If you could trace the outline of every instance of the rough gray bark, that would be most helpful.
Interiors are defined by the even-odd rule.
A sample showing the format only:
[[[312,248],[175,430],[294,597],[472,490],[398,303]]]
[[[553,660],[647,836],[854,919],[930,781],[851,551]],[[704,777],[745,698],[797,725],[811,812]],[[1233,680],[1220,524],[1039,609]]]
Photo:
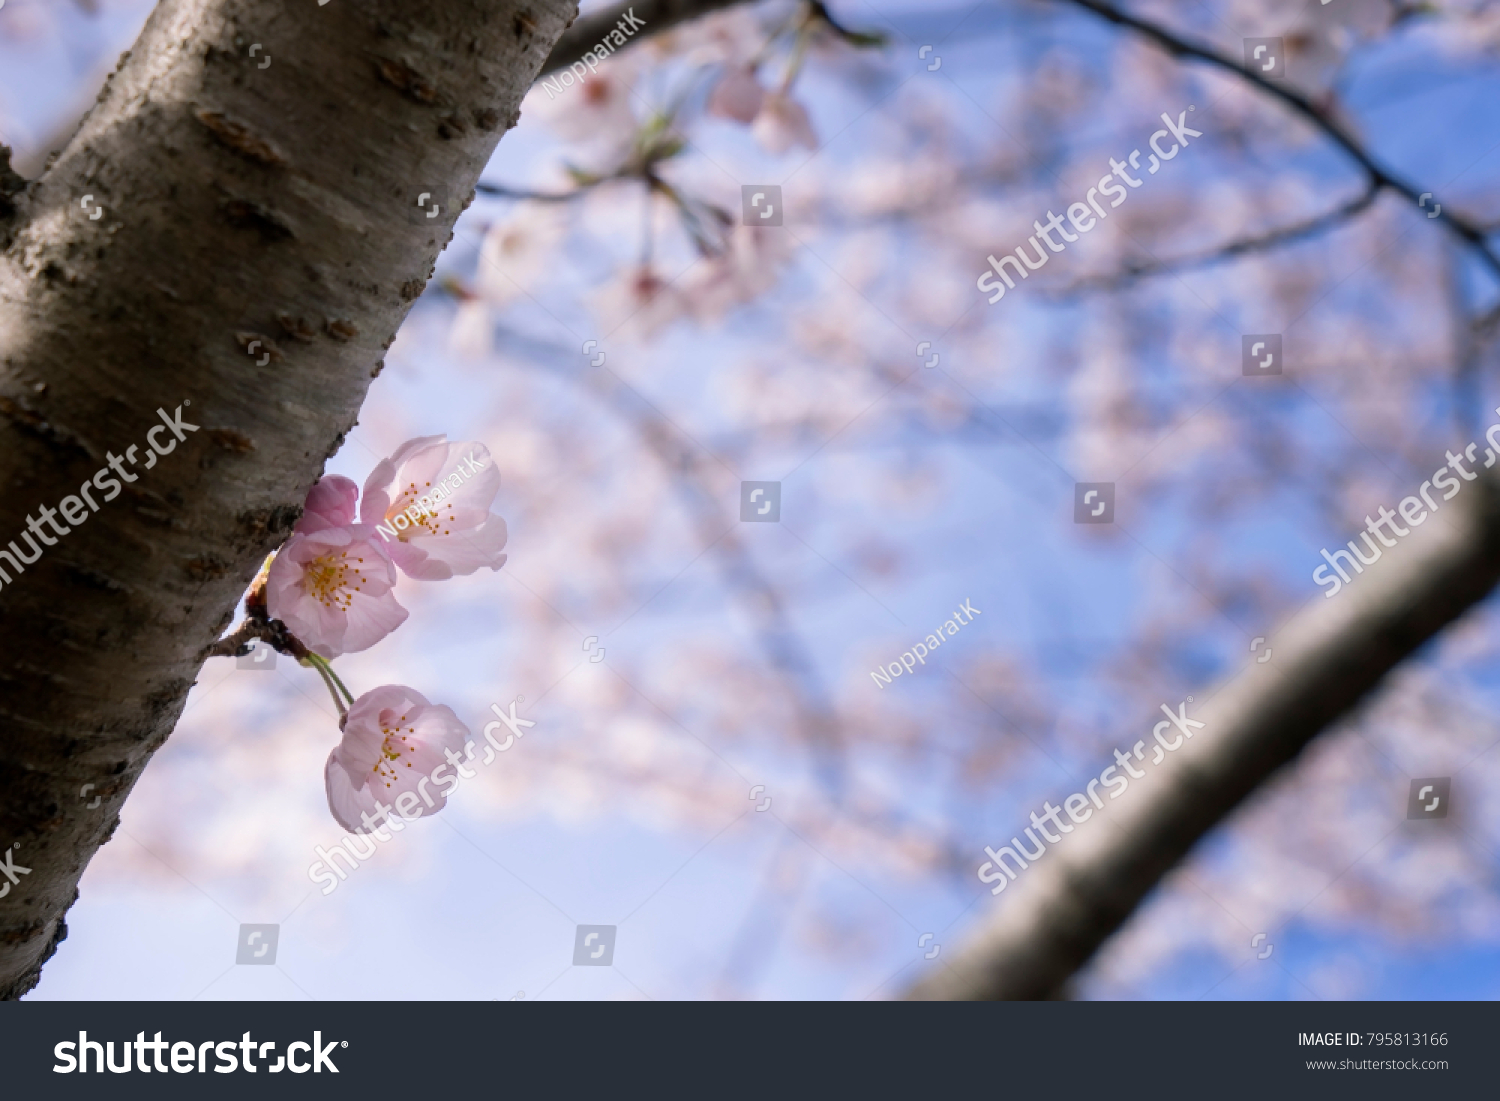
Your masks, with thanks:
[[[978,904],[991,914],[968,942],[906,994],[917,999],[1035,999],[1059,996],[1065,982],[1124,921],[1166,872],[1246,797],[1373,690],[1390,670],[1490,593],[1500,578],[1500,483],[1484,475],[1380,558],[1331,599],[1319,594],[1270,639],[1273,657],[1265,664],[1252,663],[1188,714],[1208,725],[1141,779],[1048,851],[998,897]],[[1140,735],[1149,747],[1157,715],[1143,718]],[[1070,792],[1058,791],[1052,801],[1059,804]],[[976,844],[975,868],[984,858]]]
[[[0,855],[27,869],[0,901],[0,998],[26,992],[66,931],[63,919],[85,865],[116,827],[119,811],[144,766],[173,728],[207,647],[231,621],[234,604],[266,554],[284,538],[308,489],[351,425],[399,323],[426,283],[460,209],[546,57],[576,12],[575,0],[335,0],[325,5],[264,0],[163,0],[88,117],[45,174],[28,187],[0,169],[0,548],[23,535],[30,515],[55,543],[22,572],[0,559],[9,580],[0,579]],[[132,485],[106,503],[107,484],[91,489],[96,510],[62,536],[40,518],[132,445],[145,452],[148,430],[179,408],[192,426],[149,470],[138,452]],[[416,204],[421,191],[436,195],[441,213],[428,220]]]
[[[570,65],[598,45],[605,35],[631,10],[648,24],[628,40],[627,49],[654,35],[689,20],[752,0],[645,0],[639,3],[627,0],[610,8],[593,13],[577,22],[560,38],[537,74],[539,78]],[[83,112],[81,103],[76,113],[52,132],[52,136],[27,156],[24,162],[18,157],[15,163],[22,173],[41,170],[49,153],[62,148],[77,126]]]

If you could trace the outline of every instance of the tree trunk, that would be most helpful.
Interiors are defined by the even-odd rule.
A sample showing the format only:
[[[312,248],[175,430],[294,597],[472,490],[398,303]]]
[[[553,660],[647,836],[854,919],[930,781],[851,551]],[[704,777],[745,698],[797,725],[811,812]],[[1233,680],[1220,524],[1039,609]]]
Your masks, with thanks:
[[[1500,578],[1500,478],[1482,473],[1451,505],[1444,505],[1334,596],[1315,595],[1270,641],[1270,661],[1254,662],[1195,707],[1189,704],[1188,717],[1207,724],[1159,765],[1140,764],[1147,777],[1133,780],[1101,814],[1075,826],[996,898],[979,902],[992,912],[965,946],[933,970],[906,995],[917,999],[1036,999],[1060,996],[1067,981],[1125,921],[1148,892],[1205,835],[1321,732],[1362,701],[1394,667],[1490,593]],[[1160,712],[1143,719],[1139,734],[1149,748]],[[1069,792],[1058,791],[1051,800],[1060,804]],[[1027,823],[1016,809],[1017,832]],[[985,858],[976,843],[976,869]]]
[[[349,429],[398,326],[427,281],[460,209],[548,54],[576,12],[574,0],[298,0],[162,0],[78,131],[41,178],[22,190],[0,157],[0,548],[17,559],[0,556],[0,709],[0,869],[0,979],[0,998],[27,992],[66,931],[64,917],[84,866],[113,830],[133,783],[174,726],[207,647],[231,621],[237,597],[298,516],[303,497]]]

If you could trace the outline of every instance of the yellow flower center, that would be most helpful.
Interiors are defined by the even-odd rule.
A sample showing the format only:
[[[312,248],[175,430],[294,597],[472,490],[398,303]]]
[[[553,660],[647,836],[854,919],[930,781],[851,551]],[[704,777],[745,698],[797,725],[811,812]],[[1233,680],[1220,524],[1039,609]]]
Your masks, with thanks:
[[[398,530],[397,540],[405,541],[412,535],[449,535],[452,531],[444,525],[454,522],[454,514],[450,511],[445,521],[440,513],[447,506],[447,502],[434,502],[432,511],[423,511],[423,507],[419,502],[425,491],[419,489],[415,482],[411,482],[393,501],[385,517],[387,527],[395,527],[394,518],[405,514],[411,526]],[[415,507],[420,514],[414,522],[406,511],[410,507]],[[429,490],[432,483],[428,481],[425,485]]]
[[[346,610],[351,606],[353,595],[361,590],[365,579],[362,557],[350,558],[347,552],[339,551],[315,558],[306,566],[303,583],[305,590],[326,606]]]
[[[414,735],[414,727],[405,727],[407,733],[403,734],[400,724],[406,722],[408,716],[404,715],[396,722],[395,727],[387,726],[382,721],[381,728],[384,735],[380,756],[371,770],[388,789],[399,775],[397,770],[403,754],[412,755],[415,749],[408,743],[408,734]],[[405,761],[405,767],[412,768],[410,761]]]

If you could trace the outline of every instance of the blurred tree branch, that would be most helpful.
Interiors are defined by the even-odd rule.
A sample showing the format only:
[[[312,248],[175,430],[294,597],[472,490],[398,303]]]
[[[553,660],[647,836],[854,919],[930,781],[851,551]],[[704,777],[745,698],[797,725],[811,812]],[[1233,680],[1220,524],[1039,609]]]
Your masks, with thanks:
[[[1315,597],[1271,639],[1276,657],[1266,665],[1252,664],[1203,700],[1194,714],[1208,726],[1107,809],[1024,871],[965,946],[908,991],[907,997],[921,999],[1032,999],[1065,996],[1069,981],[1194,845],[1314,739],[1376,690],[1389,672],[1489,594],[1500,580],[1500,478],[1484,473],[1460,501],[1423,532],[1413,532],[1345,592],[1331,600]],[[1418,202],[1416,189],[1379,165],[1340,125],[1300,93],[1243,68],[1230,58],[1097,0],[1068,0],[1107,20],[1134,29],[1174,56],[1199,59],[1238,75],[1308,119],[1362,167],[1368,182],[1362,195],[1323,216],[1188,258],[1150,264],[1098,281],[1110,287],[1137,275],[1177,269],[1268,247],[1324,230],[1365,209],[1384,188]],[[1440,220],[1497,274],[1500,263],[1480,226],[1445,209]],[[1488,315],[1473,327],[1482,333],[1493,320]]]
[[[577,62],[601,42],[631,10],[643,24],[639,37],[630,40],[631,45],[649,36],[661,33],[679,24],[746,1],[738,0],[627,0],[581,18],[560,38],[538,74],[538,79]]]
[[[1380,187],[1371,181],[1361,194],[1331,210],[1300,222],[1242,238],[1193,255],[1148,261],[1129,265],[1120,271],[1081,280],[1053,292],[1055,297],[1067,297],[1084,293],[1117,290],[1134,282],[1140,278],[1180,272],[1230,260],[1245,255],[1269,250],[1309,238],[1334,228],[1357,216],[1371,206],[1380,193]]]
[[[633,429],[665,471],[697,532],[700,545],[715,556],[727,587],[744,596],[744,610],[754,624],[755,638],[765,659],[783,685],[795,720],[795,733],[808,750],[817,777],[837,813],[854,818],[893,841],[913,825],[909,817],[897,812],[876,813],[868,803],[850,800],[850,771],[847,760],[847,720],[841,717],[824,684],[810,652],[787,611],[786,599],[761,569],[737,533],[738,523],[732,519],[727,530],[722,495],[712,481],[712,451],[691,439],[614,371],[564,367],[574,361],[564,349],[508,329],[500,330],[504,348],[518,360],[551,375],[572,381]],[[949,831],[931,843],[945,873],[966,884],[969,871],[966,853],[956,833]],[[910,372],[893,369],[883,375],[891,383],[910,377]],[[726,976],[737,968],[733,963],[726,968]]]
[[[1428,518],[1436,522],[1407,536],[1334,598],[1315,597],[1270,640],[1274,656],[1267,664],[1253,663],[1198,703],[1192,716],[1208,725],[1088,822],[1077,826],[991,904],[993,913],[941,971],[934,971],[907,992],[915,999],[1037,999],[1061,996],[1068,981],[1192,847],[1316,737],[1367,698],[1390,671],[1488,595],[1500,579],[1500,477],[1482,473],[1452,505]],[[1156,720],[1143,718],[1143,732]]]
[[[505,343],[527,362],[572,380],[632,428],[668,474],[704,548],[712,550],[730,589],[743,593],[761,650],[786,687],[800,738],[808,747],[817,775],[836,805],[843,803],[847,773],[841,724],[811,656],[787,613],[784,599],[754,561],[736,531],[738,521],[732,520],[726,529],[723,503],[712,485],[701,447],[689,446],[680,430],[618,375],[606,369],[581,373],[555,366],[572,360],[559,348],[506,331]]]
[[[1160,25],[1125,12],[1100,0],[1059,0],[1082,8],[1114,24],[1128,28],[1148,39],[1173,57],[1195,59],[1232,73],[1288,106],[1333,141],[1360,166],[1373,186],[1393,191],[1418,204],[1424,194],[1378,163],[1357,140],[1323,109],[1285,82],[1269,80],[1209,46],[1193,42]],[[1500,257],[1490,246],[1483,227],[1445,206],[1434,218],[1471,246],[1495,275],[1500,276]]]

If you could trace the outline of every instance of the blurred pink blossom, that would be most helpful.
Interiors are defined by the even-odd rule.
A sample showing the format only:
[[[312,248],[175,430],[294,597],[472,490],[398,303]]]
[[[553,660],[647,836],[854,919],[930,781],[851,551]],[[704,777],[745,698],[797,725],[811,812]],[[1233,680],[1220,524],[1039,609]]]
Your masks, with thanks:
[[[750,66],[736,66],[728,68],[709,96],[707,107],[709,114],[737,121],[747,125],[753,122],[761,110],[766,94],[755,75],[754,68]]]
[[[699,263],[682,279],[682,297],[688,310],[700,321],[718,320],[733,306],[750,302],[776,285],[785,263],[793,253],[792,238],[784,233],[737,225],[725,236],[723,252]]]
[[[574,84],[551,94],[547,81],[537,81],[523,103],[523,114],[537,117],[565,141],[578,144],[572,151],[574,163],[611,166],[629,150],[638,128],[630,90],[645,62],[640,51],[627,51],[608,58],[581,86]]]
[[[800,104],[784,93],[775,92],[767,94],[752,126],[752,133],[765,149],[775,155],[783,154],[797,144],[815,151],[818,147],[818,141],[806,111]]]
[[[598,296],[598,314],[610,328],[634,321],[644,336],[653,335],[681,316],[686,304],[679,290],[648,266],[634,266],[625,269],[613,279]]]
[[[480,360],[493,352],[493,332],[495,321],[492,308],[488,302],[481,298],[475,297],[460,301],[454,316],[448,339],[448,347],[451,353],[460,359]]]
[[[565,225],[556,205],[539,202],[520,202],[508,219],[491,225],[486,231],[474,280],[474,293],[487,302],[498,306],[532,293],[541,279],[555,264],[555,250],[563,238]]]
[[[365,650],[397,628],[409,615],[390,592],[396,580],[396,570],[376,531],[369,526],[357,524],[293,534],[271,563],[266,584],[267,610],[271,618],[281,620],[297,639],[325,659]]]
[[[508,558],[502,551],[508,536],[505,520],[489,511],[500,486],[500,475],[486,448],[478,442],[449,443],[444,435],[415,438],[401,445],[391,457],[379,462],[366,481],[360,516],[364,523],[376,525],[387,540],[391,559],[408,577],[437,581],[471,573],[483,566],[498,570]]]
[[[363,694],[349,708],[341,742],[331,752],[324,771],[330,812],[342,827],[353,833],[368,833],[384,819],[398,800],[403,818],[441,810],[463,774],[437,775],[459,762],[457,751],[469,741],[471,733],[448,706],[431,704],[423,695],[408,687],[385,685]]]

